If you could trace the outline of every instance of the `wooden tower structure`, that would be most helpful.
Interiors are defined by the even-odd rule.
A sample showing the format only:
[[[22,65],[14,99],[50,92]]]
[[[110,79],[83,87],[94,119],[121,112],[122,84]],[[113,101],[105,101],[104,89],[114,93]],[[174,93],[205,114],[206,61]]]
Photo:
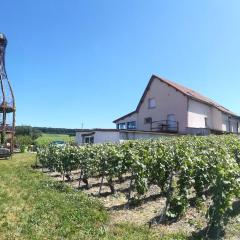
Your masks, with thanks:
[[[0,33],[0,144],[2,148],[8,148],[12,154],[13,152],[14,143],[15,123],[15,110],[16,112],[15,104],[15,100],[12,88],[7,76],[7,74],[5,66],[5,52],[7,44],[7,39],[3,33]]]

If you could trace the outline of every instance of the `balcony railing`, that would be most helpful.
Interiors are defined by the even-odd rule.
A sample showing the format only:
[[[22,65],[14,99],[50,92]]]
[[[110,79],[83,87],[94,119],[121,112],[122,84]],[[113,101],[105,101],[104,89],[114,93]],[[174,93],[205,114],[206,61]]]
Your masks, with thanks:
[[[166,120],[161,120],[159,121],[155,121],[151,122],[151,131],[164,132],[173,133],[177,133],[179,130],[179,125],[178,121]]]

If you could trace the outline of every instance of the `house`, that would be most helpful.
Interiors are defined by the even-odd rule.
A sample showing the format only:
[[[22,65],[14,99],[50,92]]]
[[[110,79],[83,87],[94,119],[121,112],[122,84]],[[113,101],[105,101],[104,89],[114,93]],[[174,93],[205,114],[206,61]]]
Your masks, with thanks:
[[[90,143],[120,142],[126,140],[157,138],[167,136],[174,136],[182,134],[207,135],[211,133],[219,134],[224,133],[240,133],[240,117],[224,107],[210,99],[190,89],[173,82],[157,76],[153,75],[150,79],[146,88],[137,106],[136,110],[125,115],[115,120],[116,129],[103,129],[99,128],[91,129],[81,129],[76,131],[76,141],[78,145]]]
[[[119,131],[116,129],[102,129],[96,128],[94,129],[85,129],[77,130],[75,139],[78,145],[81,145],[87,143],[98,143],[115,142],[119,142]]]
[[[145,131],[129,130],[125,129],[119,130],[121,129],[105,129],[95,128],[93,129],[80,129],[76,131],[76,133],[75,140],[78,145],[89,143],[99,144],[97,143],[106,143],[110,142],[117,143],[127,140],[146,139],[152,138],[156,138],[175,135],[175,134],[157,132]]]
[[[227,132],[238,133],[240,132],[240,117],[226,108],[197,92],[173,82],[157,76],[153,75],[150,79],[144,92],[137,106],[136,110],[125,115],[119,118],[114,121],[118,130],[150,132],[166,133],[189,134],[206,135],[212,133],[223,133]]]

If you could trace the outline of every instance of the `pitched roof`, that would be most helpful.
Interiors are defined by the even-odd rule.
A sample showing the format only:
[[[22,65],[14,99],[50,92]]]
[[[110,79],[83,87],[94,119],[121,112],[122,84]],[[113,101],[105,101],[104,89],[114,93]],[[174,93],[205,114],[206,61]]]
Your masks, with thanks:
[[[232,112],[228,109],[224,107],[216,102],[207,97],[204,96],[197,92],[193,90],[183,86],[179,84],[166,79],[155,75],[152,75],[144,92],[140,100],[136,109],[136,110],[113,121],[114,123],[125,118],[126,117],[138,112],[145,97],[154,79],[157,79],[166,84],[172,87],[183,94],[184,95],[196,101],[201,102],[214,107],[221,111],[230,115],[233,116],[240,118],[238,115]]]
[[[114,123],[123,119],[130,116],[135,113],[136,113],[136,109],[135,111],[133,111],[115,120],[112,122]]]
[[[156,78],[174,88],[185,95],[197,101],[202,102],[211,106],[215,107],[219,110],[228,114],[239,117],[237,115],[228,109],[224,107],[223,106],[207,97],[204,96],[197,92],[193,90],[183,86],[177,83],[175,83],[166,79],[154,75],[151,77]]]

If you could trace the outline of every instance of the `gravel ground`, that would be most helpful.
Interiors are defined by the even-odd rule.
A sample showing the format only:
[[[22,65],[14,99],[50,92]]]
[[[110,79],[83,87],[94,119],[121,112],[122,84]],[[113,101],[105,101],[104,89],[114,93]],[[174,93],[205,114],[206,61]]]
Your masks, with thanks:
[[[164,208],[166,199],[161,195],[159,187],[155,185],[152,185],[147,193],[143,197],[139,198],[139,203],[134,206],[128,203],[128,199],[130,182],[131,177],[130,174],[123,176],[124,181],[120,183],[117,179],[113,179],[114,185],[116,192],[115,194],[111,194],[110,188],[107,184],[106,178],[104,177],[100,196],[99,191],[101,181],[101,177],[91,178],[89,180],[89,188],[87,189],[85,184],[82,181],[79,188],[79,181],[80,171],[73,171],[71,177],[72,181],[67,181],[65,177],[65,182],[73,187],[99,199],[105,207],[110,213],[111,218],[110,225],[127,222],[139,225],[147,225],[151,222],[151,227],[156,231],[162,234],[182,232],[190,236],[192,232],[197,232],[206,226],[206,220],[204,214],[198,212],[196,208],[189,208],[185,216],[179,221],[167,225],[159,224],[155,224],[154,220],[160,215]],[[230,221],[226,228],[226,235],[224,239],[231,240],[240,240],[240,217],[233,217]],[[63,181],[62,176],[56,172],[50,172],[46,169],[43,169],[44,172],[57,181]],[[132,192],[131,197],[137,193]],[[37,170],[42,171],[42,169]]]
[[[79,189],[79,182],[80,171],[74,171],[71,176],[72,180],[71,182],[65,182],[75,188],[81,190],[86,193],[97,198],[102,202],[106,209],[110,212],[111,218],[110,224],[114,224],[118,223],[129,222],[139,225],[149,225],[149,222],[153,222],[152,227],[157,231],[169,233],[179,232],[183,232],[189,234],[194,231],[197,231],[201,229],[206,225],[206,221],[204,216],[197,212],[195,208],[190,208],[186,214],[184,218],[177,222],[172,223],[168,225],[154,224],[154,219],[159,216],[165,205],[165,198],[161,196],[159,187],[155,185],[152,185],[149,190],[144,196],[140,198],[141,202],[135,206],[129,205],[127,198],[129,193],[130,179],[130,175],[124,175],[124,182],[120,183],[117,179],[113,179],[114,181],[114,186],[116,190],[116,194],[111,194],[110,189],[107,184],[106,178],[104,178],[102,187],[101,191],[101,195],[99,195],[99,191],[101,180],[101,178],[89,178],[89,189],[86,189],[86,186],[82,181]],[[58,181],[62,181],[62,177],[59,173],[55,172],[49,172],[45,169],[43,170],[54,179]],[[137,193],[132,192],[131,196]]]

